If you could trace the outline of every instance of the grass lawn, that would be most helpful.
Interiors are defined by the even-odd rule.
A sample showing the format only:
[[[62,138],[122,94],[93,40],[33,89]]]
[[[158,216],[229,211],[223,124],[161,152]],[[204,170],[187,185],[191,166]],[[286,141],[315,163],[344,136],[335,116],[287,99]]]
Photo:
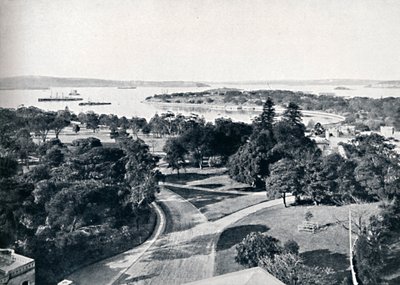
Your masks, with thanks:
[[[221,167],[217,168],[213,167],[206,167],[202,169],[192,167],[188,167],[182,171],[182,169],[180,174],[174,173],[169,169],[163,169],[163,173],[167,174],[166,182],[199,187],[203,188],[206,190],[210,190],[227,191],[231,190],[246,191],[254,191],[254,189],[246,184],[238,182],[230,178],[227,172],[227,167]]]
[[[278,207],[274,207],[263,210],[253,214],[237,222],[223,232],[220,237],[217,244],[217,249],[215,273],[217,275],[235,271],[243,268],[235,262],[234,257],[236,253],[235,249],[235,245],[241,241],[249,232],[254,231],[266,232],[270,235],[280,240],[282,244],[288,240],[293,239],[299,244],[301,255],[306,264],[314,266],[330,267],[336,272],[338,281],[341,282],[348,273],[349,267],[349,262],[348,257],[349,253],[348,232],[341,224],[347,222],[349,206],[351,207],[353,218],[356,219],[358,215],[363,215],[366,220],[368,216],[378,212],[377,204],[371,204],[355,205],[338,207],[332,206],[299,206],[286,208]],[[321,226],[325,229],[314,233],[298,231],[297,226],[304,221],[304,215],[309,210],[314,215],[311,221],[316,222]]]
[[[205,215],[209,221],[213,221],[253,205],[266,201],[267,197],[264,195],[242,194],[231,193],[201,190],[192,189],[189,187],[181,187],[165,186],[170,190],[176,193],[189,201]]]
[[[59,138],[63,143],[70,144],[75,140],[84,138],[93,137],[97,138],[101,141],[104,146],[111,146],[115,144],[115,140],[110,138],[110,131],[108,128],[104,127],[99,128],[96,132],[85,128],[86,127],[81,127],[81,129],[78,133],[74,133],[71,127],[67,127],[60,133]],[[158,153],[162,152],[162,149],[165,144],[167,137],[160,138],[154,137],[151,135],[147,135],[139,134],[139,138],[141,139],[148,145],[151,152]],[[51,132],[48,136],[49,139],[56,136]],[[127,130],[129,134],[130,130]],[[132,137],[136,138],[135,136]]]

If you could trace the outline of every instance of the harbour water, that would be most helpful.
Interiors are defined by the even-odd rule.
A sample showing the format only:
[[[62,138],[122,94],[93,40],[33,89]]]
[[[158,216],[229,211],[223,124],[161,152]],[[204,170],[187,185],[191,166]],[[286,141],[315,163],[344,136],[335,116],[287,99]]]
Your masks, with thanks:
[[[162,113],[168,110],[186,115],[192,113],[196,113],[204,116],[207,121],[212,121],[216,118],[223,117],[229,117],[237,121],[249,122],[259,112],[226,110],[217,110],[203,107],[173,106],[147,103],[144,99],[155,94],[182,92],[198,92],[214,88],[225,87],[236,88],[244,90],[277,89],[283,90],[300,91],[315,94],[330,94],[334,93],[336,96],[353,97],[368,97],[377,99],[387,97],[400,97],[400,89],[378,88],[368,88],[364,86],[346,86],[351,90],[334,90],[338,86],[322,85],[271,85],[266,86],[260,85],[229,85],[225,84],[208,87],[165,88],[155,87],[139,87],[135,89],[119,89],[114,87],[68,88],[54,88],[46,90],[0,90],[0,107],[15,108],[22,106],[35,106],[45,110],[51,110],[55,111],[67,108],[76,113],[91,111],[98,113],[113,114],[130,118],[133,116],[143,117],[147,119],[151,118],[155,113]],[[72,89],[77,89],[84,101],[38,102],[38,98],[48,97],[52,94],[63,94],[67,96]],[[79,106],[79,102],[88,102],[111,102],[111,105],[97,106]]]

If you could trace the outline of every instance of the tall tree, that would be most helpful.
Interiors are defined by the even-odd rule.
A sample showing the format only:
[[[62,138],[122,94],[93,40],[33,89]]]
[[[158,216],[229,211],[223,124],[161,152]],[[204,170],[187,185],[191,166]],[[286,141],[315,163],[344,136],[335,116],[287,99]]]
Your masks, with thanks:
[[[159,172],[155,170],[159,158],[152,155],[149,151],[149,147],[140,139],[135,140],[128,138],[129,139],[120,140],[119,145],[126,155],[126,160],[125,167],[126,173],[124,179],[130,187],[128,201],[133,210],[136,211],[150,204],[155,198],[155,193],[159,191],[158,182]]]
[[[270,97],[269,96],[263,106],[263,111],[261,115],[261,128],[264,129],[271,130],[272,132],[272,127],[274,123],[276,113],[275,112],[274,103]]]
[[[302,123],[302,115],[300,107],[296,104],[292,102],[290,102],[287,106],[285,111],[284,111],[282,115],[283,119],[293,124],[294,125],[301,125]]]

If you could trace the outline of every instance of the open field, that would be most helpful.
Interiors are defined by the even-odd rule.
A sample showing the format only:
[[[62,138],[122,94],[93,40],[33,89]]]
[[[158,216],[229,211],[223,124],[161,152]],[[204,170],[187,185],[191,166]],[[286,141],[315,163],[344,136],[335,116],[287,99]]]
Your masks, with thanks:
[[[349,268],[349,262],[348,257],[349,253],[348,232],[342,225],[348,223],[348,212],[350,207],[354,219],[361,215],[365,221],[369,216],[377,212],[378,208],[376,203],[373,204],[353,205],[340,207],[330,206],[311,206],[313,207],[300,206],[285,208],[272,207],[255,213],[244,218],[231,226],[222,233],[217,244],[217,248],[215,274],[217,275],[235,271],[244,268],[235,262],[234,257],[236,253],[235,249],[235,245],[241,241],[249,232],[254,231],[264,232],[280,240],[282,244],[288,240],[293,239],[299,244],[301,255],[306,264],[315,266],[330,267],[334,269],[337,273],[337,280],[341,282],[348,272]],[[315,233],[298,231],[297,226],[303,222],[305,213],[308,209],[313,215],[312,221],[317,223],[323,228]]]
[[[105,145],[110,145],[115,144],[115,140],[110,138],[110,130],[105,127],[100,128],[95,132],[84,127],[81,127],[81,130],[77,133],[72,132],[72,127],[66,127],[59,135],[59,139],[66,144],[71,144],[73,140],[91,137],[97,138]],[[139,134],[139,138],[141,139],[148,145],[151,152],[158,153],[162,152],[162,149],[168,137],[158,138],[151,135],[147,135]],[[53,138],[55,137],[54,133],[49,133],[48,138]],[[126,131],[130,134],[130,129]]]

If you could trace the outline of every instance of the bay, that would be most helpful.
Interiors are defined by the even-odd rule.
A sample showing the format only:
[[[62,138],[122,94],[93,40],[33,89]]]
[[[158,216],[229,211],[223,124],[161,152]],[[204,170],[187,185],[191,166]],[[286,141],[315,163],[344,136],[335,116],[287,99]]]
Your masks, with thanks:
[[[400,97],[400,89],[391,88],[368,88],[364,86],[344,86],[351,90],[334,90],[338,86],[326,85],[277,85],[273,84],[267,85],[248,85],[226,84],[219,84],[208,87],[191,87],[171,88],[149,87],[139,87],[135,89],[119,89],[114,87],[66,88],[54,88],[46,90],[0,90],[0,107],[15,108],[22,106],[35,106],[45,110],[50,110],[55,111],[67,108],[76,113],[91,111],[98,113],[111,114],[128,117],[137,116],[149,119],[156,113],[161,113],[169,111],[186,115],[193,113],[199,114],[209,121],[222,117],[229,117],[236,121],[250,122],[254,116],[259,113],[255,111],[241,111],[213,110],[207,107],[185,106],[153,104],[144,101],[148,97],[156,94],[182,92],[198,92],[210,89],[222,87],[236,88],[244,90],[250,90],[273,89],[297,91],[319,95],[324,94],[331,94],[336,96],[349,97],[366,97],[378,99],[388,97]],[[82,101],[38,102],[38,98],[54,96],[67,96],[75,88],[81,95]],[[112,105],[92,106],[79,106],[79,102],[87,102],[85,101],[100,102],[110,102]],[[309,118],[305,117],[304,121],[306,124]],[[322,123],[329,123],[322,118]]]

